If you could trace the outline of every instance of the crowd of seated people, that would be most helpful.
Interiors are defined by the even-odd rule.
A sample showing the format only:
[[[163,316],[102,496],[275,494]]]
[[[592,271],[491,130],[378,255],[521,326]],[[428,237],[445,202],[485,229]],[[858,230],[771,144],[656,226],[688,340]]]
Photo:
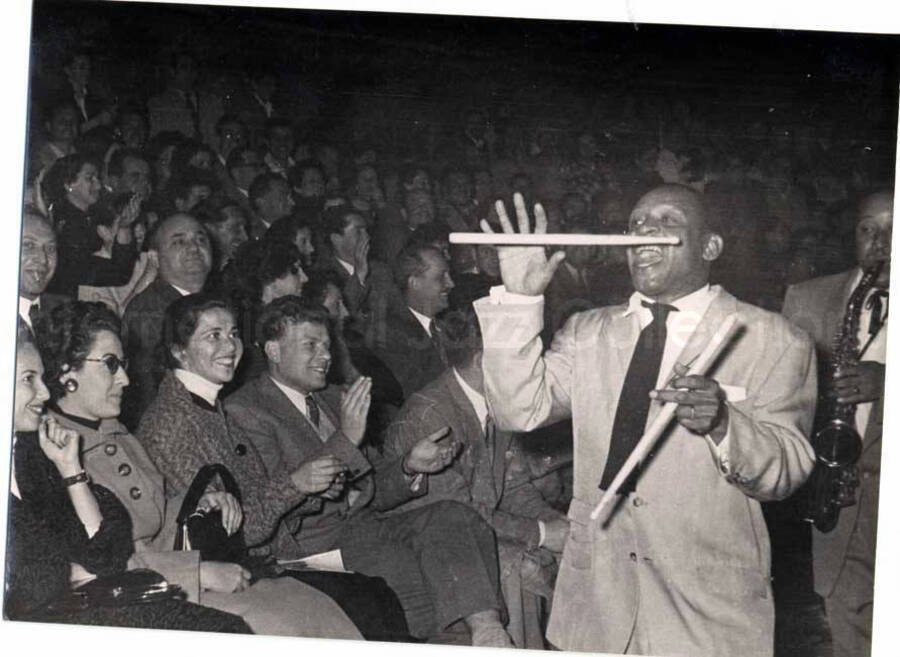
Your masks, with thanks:
[[[29,157],[20,275],[18,360],[39,383],[28,408],[38,414],[45,401],[50,422],[39,425],[22,410],[17,377],[16,444],[28,446],[32,467],[85,470],[94,483],[64,496],[52,475],[60,526],[38,527],[39,505],[28,500],[28,470],[21,470],[12,519],[23,542],[31,531],[86,532],[66,556],[90,572],[103,560],[91,548],[100,516],[131,517],[130,534],[120,532],[114,568],[154,567],[191,593],[181,618],[197,618],[195,628],[328,637],[449,642],[542,649],[556,570],[567,534],[565,511],[571,496],[571,424],[541,429],[542,439],[497,430],[492,424],[480,374],[481,340],[471,305],[501,281],[496,248],[449,246],[448,233],[499,225],[493,201],[521,193],[527,206],[542,203],[552,232],[624,233],[633,203],[657,184],[678,183],[701,191],[725,232],[728,266],[714,265],[712,278],[746,301],[777,312],[788,286],[851,266],[852,200],[882,173],[855,142],[832,149],[828,138],[784,139],[784,125],[735,126],[727,135],[688,103],[659,121],[641,110],[605,127],[589,122],[560,132],[506,122],[498,132],[488,109],[469,110],[444,139],[411,150],[408,144],[318,138],[282,112],[276,71],[254,70],[239,91],[219,97],[207,90],[200,61],[184,51],[170,58],[166,87],[143,104],[105,104],[91,94],[89,53],[74,52],[64,66],[68,86],[33,112],[41,135]],[[357,579],[303,577],[251,580],[245,568],[172,551],[173,512],[200,466],[226,464],[240,484],[241,503],[212,491],[202,503],[228,510],[253,552],[288,560],[336,549]],[[545,295],[545,342],[578,310],[624,302],[631,290],[624,254],[612,248],[571,247]],[[80,615],[72,621],[174,627],[160,611],[160,620]],[[45,619],[32,596],[15,590],[16,615]],[[63,438],[81,444],[81,456],[62,445]]]

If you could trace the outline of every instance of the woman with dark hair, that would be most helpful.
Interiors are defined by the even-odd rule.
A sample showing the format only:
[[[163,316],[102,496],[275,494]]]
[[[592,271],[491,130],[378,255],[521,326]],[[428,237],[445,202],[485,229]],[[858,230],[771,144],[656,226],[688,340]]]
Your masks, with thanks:
[[[233,310],[221,299],[203,293],[181,297],[167,308],[162,345],[169,368],[155,398],[142,417],[137,436],[167,481],[167,495],[174,498],[185,493],[199,467],[219,462],[232,473],[242,493],[244,539],[254,554],[273,554],[280,559],[296,559],[306,555],[294,536],[294,529],[281,520],[291,509],[314,514],[321,509],[322,499],[316,495],[328,489],[343,468],[335,459],[317,459],[303,464],[295,471],[268,471],[253,444],[223,413],[218,392],[232,379],[244,352]],[[398,599],[381,579],[349,574],[291,572],[293,576],[331,595],[359,627],[365,639],[408,640],[408,631]]]
[[[248,572],[238,564],[201,560],[198,551],[175,551],[176,516],[182,505],[181,496],[171,496],[168,485],[140,444],[118,420],[123,388],[128,385],[117,317],[100,303],[70,302],[56,308],[37,324],[38,339],[46,366],[53,422],[82,435],[82,458],[85,471],[96,482],[113,492],[125,507],[130,518],[130,537],[134,551],[127,566],[155,569],[188,592],[190,599],[214,608],[239,614],[256,633],[298,636],[323,636],[335,638],[359,638],[360,634],[332,600],[313,589],[291,580],[263,580],[250,585]],[[198,502],[198,509],[220,510],[225,529],[231,535],[239,528],[243,515],[239,502],[226,492],[207,492]]]
[[[295,244],[300,254],[302,264],[307,270],[313,266],[313,259],[316,249],[313,239],[312,229],[307,218],[296,210],[292,214],[277,220],[266,230],[265,238],[277,242],[285,242]]]
[[[127,511],[109,489],[91,481],[82,466],[79,431],[43,414],[43,405],[50,395],[43,381],[44,371],[38,351],[24,328],[17,335],[14,429],[14,462],[10,485],[9,528],[4,615],[11,619],[63,623],[248,633],[249,628],[239,617],[174,598],[141,605],[102,606],[77,609],[61,608],[72,583],[96,576],[111,576],[124,572],[134,548],[130,535],[131,525]],[[100,340],[89,345],[76,340],[85,381],[108,368],[102,360],[95,362]],[[114,316],[101,306],[96,325],[101,334],[117,324]],[[52,382],[54,391],[67,387],[58,380]],[[97,394],[98,403],[111,397]],[[119,381],[128,379],[122,370]]]
[[[111,286],[125,285],[131,278],[136,257],[131,226],[137,215],[138,204],[130,204],[121,217],[111,247],[110,259],[98,257],[94,254],[103,247],[103,241],[98,233],[93,215],[94,206],[99,199],[101,188],[98,163],[89,156],[79,153],[60,158],[49,170],[45,182],[45,193],[50,203],[50,214],[56,226],[59,252],[59,262],[56,274],[49,284],[49,291],[76,298],[78,285]]]
[[[238,313],[239,325],[244,336],[247,347],[241,367],[228,389],[233,389],[265,370],[265,359],[255,340],[255,328],[260,309],[267,303],[277,298],[291,294],[300,296],[308,279],[304,270],[301,253],[293,243],[266,236],[260,240],[247,242],[239,248],[234,258],[233,266],[227,268],[223,273],[222,294],[231,301]]]

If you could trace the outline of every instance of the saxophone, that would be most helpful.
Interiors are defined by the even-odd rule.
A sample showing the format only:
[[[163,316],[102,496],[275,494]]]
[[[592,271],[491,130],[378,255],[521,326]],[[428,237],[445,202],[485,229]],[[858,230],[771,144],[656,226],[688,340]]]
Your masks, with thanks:
[[[825,408],[818,416],[826,419],[811,441],[816,455],[816,464],[808,483],[804,519],[824,533],[832,531],[837,524],[841,509],[856,504],[855,493],[859,482],[856,464],[862,452],[862,440],[855,427],[856,403],[840,403],[831,397],[819,397]],[[833,380],[835,375],[843,369],[856,364],[859,358],[858,333],[863,302],[875,283],[885,263],[880,261],[865,271],[859,283],[848,300],[843,321],[833,340],[833,353],[827,364],[825,381]]]

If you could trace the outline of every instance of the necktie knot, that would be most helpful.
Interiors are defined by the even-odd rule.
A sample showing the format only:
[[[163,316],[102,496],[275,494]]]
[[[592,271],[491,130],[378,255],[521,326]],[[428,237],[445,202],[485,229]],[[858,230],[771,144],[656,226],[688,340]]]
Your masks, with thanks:
[[[884,289],[875,288],[869,295],[864,307],[872,312],[870,313],[869,334],[873,336],[878,333],[883,325],[887,315],[885,306],[889,297],[888,291]]]
[[[649,309],[653,317],[653,321],[658,324],[664,324],[670,312],[678,312],[677,308],[669,304],[649,302],[642,300],[641,302],[642,306]]]

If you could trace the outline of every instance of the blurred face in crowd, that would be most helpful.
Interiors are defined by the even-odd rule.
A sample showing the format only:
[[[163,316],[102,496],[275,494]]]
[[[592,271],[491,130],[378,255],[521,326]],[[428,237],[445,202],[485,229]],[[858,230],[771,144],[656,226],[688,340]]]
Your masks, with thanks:
[[[73,86],[78,89],[84,88],[88,84],[91,74],[91,65],[90,58],[86,55],[78,55],[72,59],[70,63],[64,68],[68,78]]]
[[[57,241],[55,233],[48,222],[38,215],[25,214],[23,225],[22,247],[19,274],[19,294],[28,299],[33,300],[43,293],[53,276],[57,265]]]
[[[404,186],[407,191],[417,191],[429,193],[431,192],[431,181],[430,176],[427,171],[421,169],[416,171],[410,180],[404,182]]]
[[[218,136],[219,140],[218,148],[219,153],[222,157],[227,159],[228,156],[235,148],[245,146],[247,139],[246,131],[243,125],[239,121],[222,123]]]
[[[492,245],[478,245],[476,251],[476,260],[479,272],[494,280],[500,280],[501,276],[499,263],[499,259],[496,247]]]
[[[138,195],[141,199],[145,199],[149,197],[152,190],[151,186],[150,167],[148,162],[142,159],[133,157],[126,157],[123,162],[121,177],[110,176],[110,182],[114,192],[130,192]]]
[[[290,192],[290,188],[286,180],[278,180],[271,184],[267,193],[257,199],[257,209],[264,220],[271,223],[278,219],[289,215],[294,208],[295,204]]]
[[[213,308],[200,313],[195,331],[184,348],[174,347],[173,354],[181,368],[198,375],[212,383],[222,385],[231,381],[243,353],[243,346],[234,316],[231,311],[221,308]]]
[[[475,199],[480,202],[492,198],[494,194],[493,187],[493,183],[491,173],[487,170],[477,170],[474,175],[474,189]]]
[[[687,189],[675,186],[654,189],[639,200],[629,219],[629,234],[641,236],[674,236],[680,239],[680,244],[632,247],[627,250],[629,268],[635,289],[658,302],[669,303],[697,290],[708,281],[710,263],[720,255],[722,246],[721,238],[707,230],[702,206],[698,196]]]
[[[204,147],[198,150],[190,159],[188,163],[191,166],[199,169],[208,170],[212,168],[212,153]]]
[[[97,167],[91,163],[85,163],[73,181],[68,182],[66,187],[68,199],[78,208],[85,210],[96,202],[99,198],[101,187]]]
[[[422,190],[413,190],[406,193],[405,206],[408,225],[413,228],[424,224],[431,223],[435,217],[435,209],[433,200],[429,192]]]
[[[333,283],[327,283],[325,293],[322,304],[326,309],[331,317],[339,322],[344,320],[350,315],[344,303],[342,293],[339,287]]]
[[[263,288],[261,301],[265,304],[284,296],[291,295],[301,296],[304,284],[309,280],[302,267],[302,262],[298,261],[290,265],[286,271],[278,278],[265,284]]]
[[[119,416],[123,390],[129,383],[129,378],[122,364],[124,353],[119,336],[108,330],[100,330],[95,335],[85,361],[79,368],[62,375],[59,380],[64,384],[69,380],[77,381],[77,389],[73,392],[67,391],[58,404],[66,412],[90,420],[112,419]]]
[[[120,138],[126,147],[139,149],[143,147],[146,141],[147,135],[147,126],[143,116],[136,112],[127,112],[122,114],[119,124]]]
[[[331,343],[327,326],[322,324],[309,322],[288,323],[281,338],[267,343],[265,348],[269,362],[270,370],[278,381],[299,392],[305,394],[325,388],[327,384],[326,379],[331,362],[330,347]]]
[[[274,126],[268,131],[267,140],[270,152],[275,159],[282,162],[287,161],[294,149],[294,139],[293,132],[289,126]]]
[[[14,431],[19,432],[34,431],[38,429],[45,402],[49,399],[49,392],[42,378],[44,371],[40,356],[34,344],[24,343],[17,348],[16,357],[16,371],[14,401]]]
[[[205,184],[197,184],[190,187],[185,198],[176,198],[175,203],[176,209],[181,212],[188,212],[201,202],[211,196],[211,188]]]
[[[864,198],[858,209],[856,231],[856,252],[857,262],[862,269],[867,269],[880,261],[886,262],[876,282],[879,287],[888,287],[890,280],[890,257],[892,233],[893,198],[891,193],[885,192],[880,192]]]
[[[155,240],[159,263],[159,276],[164,281],[193,293],[201,289],[210,270],[212,261],[212,252],[209,238],[205,230],[197,220],[187,214],[176,214],[166,219],[159,227]]]
[[[333,233],[330,237],[336,254],[342,259],[348,262],[353,262],[357,249],[362,242],[369,240],[368,228],[365,220],[361,215],[351,214],[346,218],[343,232],[339,235]]]
[[[81,118],[76,108],[68,106],[63,106],[55,111],[51,119],[46,126],[48,133],[53,141],[59,143],[71,143],[78,135]]]
[[[383,195],[379,185],[378,174],[374,167],[368,166],[364,166],[358,171],[356,181],[357,195],[362,198],[369,201],[380,199]]]
[[[322,198],[325,194],[325,186],[326,182],[320,170],[313,167],[304,170],[300,187],[295,189],[296,193],[301,197],[306,198]]]
[[[422,274],[410,276],[406,296],[408,305],[427,317],[433,317],[448,307],[448,296],[450,291],[454,286],[449,270],[449,264],[446,258],[436,250],[427,249],[420,254],[427,267]]]
[[[313,256],[315,252],[315,247],[313,243],[311,229],[308,227],[303,227],[298,230],[295,235],[294,243],[297,247],[301,255],[301,259],[304,267],[311,267],[313,262]]]
[[[248,190],[254,179],[263,172],[265,168],[258,154],[254,151],[244,151],[243,160],[241,164],[232,168],[229,173],[239,189]]]
[[[472,199],[472,185],[469,176],[463,172],[453,172],[447,176],[444,182],[444,193],[447,201],[457,205],[463,205],[469,203]]]
[[[592,160],[596,157],[598,151],[595,138],[590,133],[585,133],[579,136],[577,144],[577,148],[579,159],[587,161]]]
[[[223,221],[210,223],[207,227],[221,255],[222,265],[230,261],[238,247],[249,240],[246,230],[246,220],[242,210],[237,206],[228,206],[222,209],[222,214],[226,217]]]

